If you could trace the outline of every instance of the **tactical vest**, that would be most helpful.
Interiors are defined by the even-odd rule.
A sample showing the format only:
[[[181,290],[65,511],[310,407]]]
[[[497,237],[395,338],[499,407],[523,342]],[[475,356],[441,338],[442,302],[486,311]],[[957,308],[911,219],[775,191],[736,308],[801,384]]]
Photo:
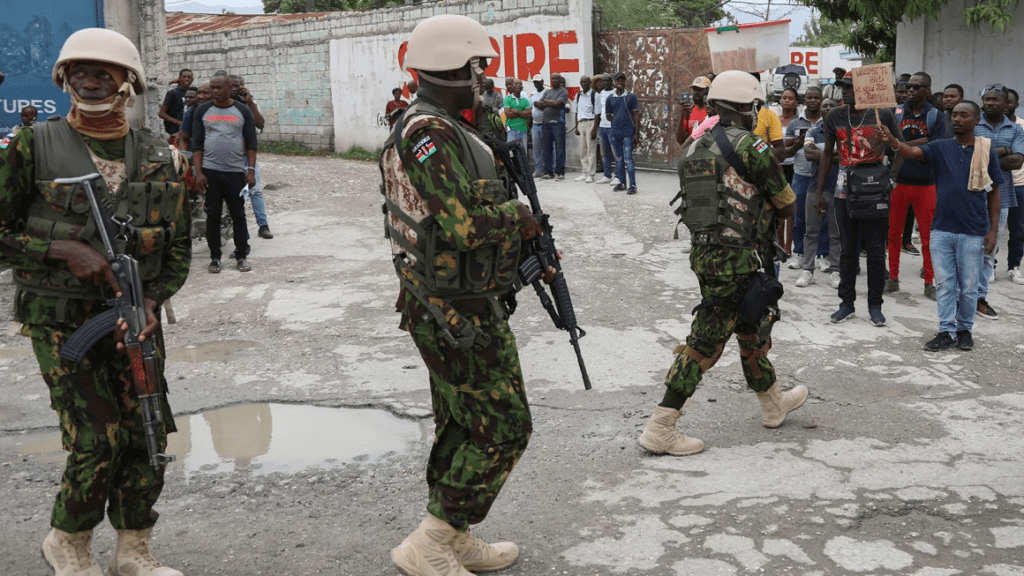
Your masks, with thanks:
[[[674,211],[690,231],[693,245],[715,245],[742,248],[761,248],[771,227],[772,214],[762,193],[733,170],[732,175],[727,178],[726,171],[731,167],[710,130],[684,152],[678,163],[681,190],[672,201],[680,200],[680,206]],[[754,137],[750,132],[734,126],[724,127],[724,133],[735,150],[746,137]]]
[[[95,191],[100,200],[118,221],[128,223],[113,241],[117,250],[137,258],[142,281],[152,280],[159,275],[164,251],[178,232],[173,225],[183,209],[185,190],[178,182],[150,182],[149,178],[167,174],[167,164],[173,165],[172,151],[164,142],[149,133],[132,129],[125,138],[127,178],[113,195],[104,181],[100,181]],[[56,184],[56,178],[72,178],[99,172],[81,135],[72,129],[65,119],[56,116],[32,127],[35,139],[34,150],[35,186],[38,194],[34,194],[20,231],[32,237],[50,240],[77,240],[88,244],[101,253],[105,252],[84,189],[81,185]],[[46,296],[83,299],[102,299],[100,287],[78,281],[65,262],[53,262],[46,271],[16,270],[13,278],[19,290]]]
[[[432,215],[418,221],[390,197],[382,183],[381,190],[384,197],[385,211],[415,233],[416,241],[412,244],[390,217],[385,217],[385,234],[392,242],[396,271],[408,289],[424,304],[430,296],[451,301],[502,295],[510,291],[518,278],[519,240],[518,235],[504,243],[467,251],[460,250],[448,240],[447,235]],[[497,205],[509,200],[507,180],[498,172],[492,151],[457,120],[450,118],[446,112],[420,97],[411,105],[397,123],[395,130],[384,146],[385,150],[395,146],[395,137],[401,137],[400,130],[412,119],[425,115],[437,116],[447,120],[457,135],[458,146],[467,169],[473,196],[483,199],[486,204]]]

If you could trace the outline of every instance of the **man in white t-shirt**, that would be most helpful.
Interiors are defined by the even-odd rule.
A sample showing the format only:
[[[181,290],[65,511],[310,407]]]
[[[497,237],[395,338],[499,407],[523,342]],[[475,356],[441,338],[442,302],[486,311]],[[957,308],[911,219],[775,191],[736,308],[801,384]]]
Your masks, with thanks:
[[[579,147],[582,170],[583,174],[574,180],[593,183],[596,170],[596,135],[593,130],[595,118],[596,90],[591,88],[591,77],[583,76],[580,81],[580,90],[577,94],[575,105],[576,109],[574,134],[579,137]]]
[[[602,184],[612,183],[617,185],[617,179],[613,179],[611,161],[613,157],[610,141],[611,122],[603,114],[605,100],[614,93],[611,74],[603,74],[600,81],[601,90],[597,95],[595,106],[595,123],[598,131],[603,168],[603,177],[595,182]]]
[[[530,105],[532,112],[531,137],[533,142],[534,178],[539,178],[544,175],[543,162],[542,132],[543,122],[543,110],[534,106],[536,102],[541,100],[545,91],[543,77],[539,74],[535,74],[532,79],[535,91],[529,96]]]

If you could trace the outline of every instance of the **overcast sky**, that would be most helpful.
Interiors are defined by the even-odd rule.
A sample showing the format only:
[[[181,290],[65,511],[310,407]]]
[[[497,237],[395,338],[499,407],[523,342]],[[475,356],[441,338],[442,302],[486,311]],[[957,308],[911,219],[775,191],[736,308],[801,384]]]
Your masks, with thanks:
[[[166,10],[173,11],[204,13],[221,13],[224,9],[240,14],[258,14],[263,13],[262,2],[258,0],[165,0]],[[794,0],[772,0],[772,19],[780,19],[788,10],[793,9],[793,13],[784,17],[792,20],[790,27],[790,37],[794,40],[803,33],[803,25],[809,17],[811,9],[801,6],[792,6],[799,3]],[[739,12],[736,8],[742,8],[756,10],[767,3],[762,0],[734,0],[733,6],[727,6],[727,10],[735,15],[740,22],[749,22],[758,21],[756,17]]]

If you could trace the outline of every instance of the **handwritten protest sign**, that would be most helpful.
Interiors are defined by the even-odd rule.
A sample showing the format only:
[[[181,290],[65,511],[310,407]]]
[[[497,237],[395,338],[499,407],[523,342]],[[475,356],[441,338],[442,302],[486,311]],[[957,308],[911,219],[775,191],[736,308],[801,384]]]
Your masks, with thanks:
[[[897,104],[895,99],[892,63],[882,63],[853,68],[852,77],[855,96],[855,105],[858,110],[865,110],[871,108],[894,108]]]

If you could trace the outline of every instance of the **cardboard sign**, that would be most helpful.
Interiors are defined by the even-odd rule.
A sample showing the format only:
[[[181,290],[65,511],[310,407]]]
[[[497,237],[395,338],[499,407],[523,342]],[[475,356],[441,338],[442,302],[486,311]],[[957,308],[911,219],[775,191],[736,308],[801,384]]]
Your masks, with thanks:
[[[855,96],[855,105],[858,110],[865,110],[871,108],[894,108],[897,104],[895,98],[892,63],[882,63],[853,68],[852,77]]]

